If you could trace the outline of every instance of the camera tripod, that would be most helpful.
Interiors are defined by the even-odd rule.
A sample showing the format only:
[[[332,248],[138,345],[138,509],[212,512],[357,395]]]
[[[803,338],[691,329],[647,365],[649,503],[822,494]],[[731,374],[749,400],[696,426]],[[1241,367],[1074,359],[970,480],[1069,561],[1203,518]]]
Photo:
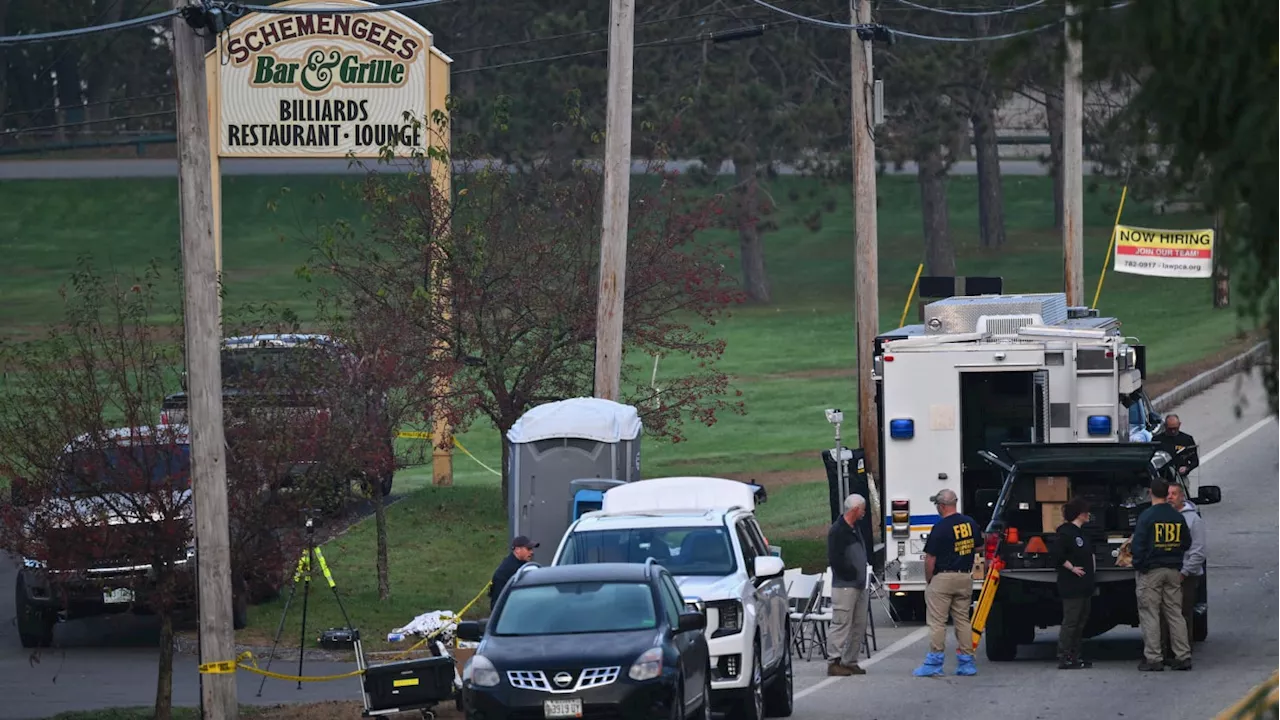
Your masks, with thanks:
[[[314,520],[308,517],[305,524],[307,546],[303,551],[296,567],[289,595],[283,609],[266,668],[269,671],[284,628],[289,610],[300,582],[303,586],[302,613],[298,665],[298,676],[302,677],[304,659],[308,602],[313,562],[317,564],[334,595],[348,630],[352,629],[352,624],[336,588],[336,584],[321,550],[314,540]],[[260,698],[267,678],[264,674],[257,694]],[[298,680],[298,690],[303,684]]]

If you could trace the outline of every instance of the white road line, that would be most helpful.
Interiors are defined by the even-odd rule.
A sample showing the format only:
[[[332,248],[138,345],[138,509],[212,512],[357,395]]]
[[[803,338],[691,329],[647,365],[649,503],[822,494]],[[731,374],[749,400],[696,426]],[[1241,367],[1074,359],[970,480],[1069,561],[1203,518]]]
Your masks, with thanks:
[[[1200,465],[1202,466],[1243,440],[1275,420],[1273,417],[1268,417],[1259,421],[1252,426],[1222,445],[1212,450],[1200,459]]]
[[[858,664],[865,669],[907,648],[926,637],[929,631],[928,627],[921,627],[864,661]],[[1214,449],[1201,458],[1200,465],[1202,466],[1275,420],[1275,418],[1268,417],[1259,421],[1227,442]],[[827,678],[794,694],[794,699],[800,699],[838,682],[845,679],[841,676]]]
[[[868,659],[859,663],[860,667],[867,668],[911,646],[928,635],[929,627],[922,627],[893,643],[882,651],[878,652]],[[821,681],[794,694],[794,699],[799,699],[814,693],[823,688],[842,680],[848,681],[844,676],[834,676]]]

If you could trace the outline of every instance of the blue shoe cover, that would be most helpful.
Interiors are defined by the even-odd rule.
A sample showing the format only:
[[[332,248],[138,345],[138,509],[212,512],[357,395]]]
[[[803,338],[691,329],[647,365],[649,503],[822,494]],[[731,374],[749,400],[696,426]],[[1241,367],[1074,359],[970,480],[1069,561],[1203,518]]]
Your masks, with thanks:
[[[913,675],[917,677],[935,677],[944,675],[944,670],[943,666],[945,657],[944,653],[937,653],[931,652],[926,655],[925,662],[913,671]]]
[[[957,654],[958,665],[955,674],[959,676],[972,676],[977,674],[977,669],[974,663],[974,655]]]

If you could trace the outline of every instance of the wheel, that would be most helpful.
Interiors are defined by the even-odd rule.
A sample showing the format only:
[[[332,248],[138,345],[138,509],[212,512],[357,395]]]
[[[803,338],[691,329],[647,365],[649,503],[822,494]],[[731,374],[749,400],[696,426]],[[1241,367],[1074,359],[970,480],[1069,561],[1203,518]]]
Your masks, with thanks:
[[[28,600],[25,580],[20,574],[16,583],[15,611],[20,641],[23,648],[47,648],[53,644],[54,628],[57,622],[56,615],[33,605]]]
[[[1192,618],[1192,642],[1202,642],[1207,639],[1208,631],[1208,614],[1207,607],[1203,613],[1193,613]]]
[[[767,717],[789,717],[793,714],[794,696],[794,679],[792,659],[790,648],[790,630],[785,634],[786,642],[783,648],[784,656],[781,667],[764,693],[764,712]]]
[[[736,716],[738,720],[762,720],[765,716],[764,701],[763,675],[760,657],[760,644],[758,638],[753,645],[753,654],[750,685],[747,690],[747,695],[739,701]]]
[[[1004,613],[997,606],[993,606],[989,615],[983,638],[987,660],[995,662],[1004,662],[1011,661],[1016,658],[1018,642],[1017,631],[1011,624],[1005,621]]]

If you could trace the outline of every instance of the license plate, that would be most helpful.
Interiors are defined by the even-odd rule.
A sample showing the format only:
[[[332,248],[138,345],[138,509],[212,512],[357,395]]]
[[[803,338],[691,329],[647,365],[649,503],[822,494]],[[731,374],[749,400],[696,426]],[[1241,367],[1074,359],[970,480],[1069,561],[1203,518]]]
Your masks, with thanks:
[[[134,594],[132,590],[125,588],[116,589],[104,592],[103,599],[104,603],[109,604],[131,603],[134,599]]]
[[[544,701],[544,713],[546,718],[581,718],[583,715],[583,706],[582,699],[557,699]]]

